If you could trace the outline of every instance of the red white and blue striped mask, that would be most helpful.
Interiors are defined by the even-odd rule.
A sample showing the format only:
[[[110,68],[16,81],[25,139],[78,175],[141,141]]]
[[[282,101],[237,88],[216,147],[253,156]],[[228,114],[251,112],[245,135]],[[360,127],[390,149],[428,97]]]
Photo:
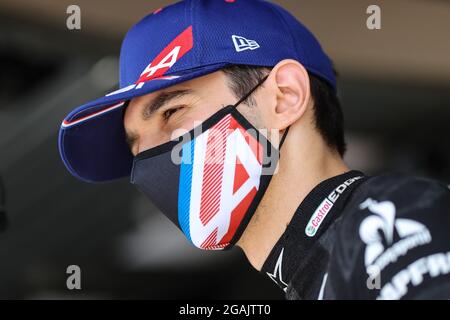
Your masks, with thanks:
[[[222,109],[197,127],[179,138],[140,153],[134,158],[131,180],[170,220],[178,226],[189,240],[198,248],[208,250],[217,250],[229,248],[236,243],[250,220],[265,192],[278,163],[279,153],[265,137],[239,113],[236,107],[249,96],[252,91],[234,105],[230,105]]]

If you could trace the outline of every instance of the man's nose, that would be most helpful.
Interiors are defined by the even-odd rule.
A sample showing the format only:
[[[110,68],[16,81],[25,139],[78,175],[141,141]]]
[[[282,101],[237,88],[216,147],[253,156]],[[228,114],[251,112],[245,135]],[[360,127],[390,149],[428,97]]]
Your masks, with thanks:
[[[137,152],[138,154],[158,146],[164,143],[169,141],[170,137],[164,137],[160,134],[153,132],[148,132],[140,136],[140,138],[137,142]]]

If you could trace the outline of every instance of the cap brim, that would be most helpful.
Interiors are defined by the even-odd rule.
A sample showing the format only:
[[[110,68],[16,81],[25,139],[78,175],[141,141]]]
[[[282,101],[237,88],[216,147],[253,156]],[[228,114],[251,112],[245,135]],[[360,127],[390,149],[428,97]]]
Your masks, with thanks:
[[[71,174],[84,181],[93,183],[109,181],[129,176],[132,165],[133,157],[126,142],[123,121],[123,112],[126,102],[136,97],[154,92],[222,69],[227,64],[216,64],[197,69],[153,79],[144,83],[143,87],[137,87],[126,91],[108,95],[80,106],[71,112],[64,120],[61,125],[58,142],[59,150],[62,160]]]

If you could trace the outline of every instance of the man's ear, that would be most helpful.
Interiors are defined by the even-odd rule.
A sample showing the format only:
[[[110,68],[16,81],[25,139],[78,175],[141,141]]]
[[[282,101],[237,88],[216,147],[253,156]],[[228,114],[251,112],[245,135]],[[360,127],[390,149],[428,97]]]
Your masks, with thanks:
[[[276,97],[276,105],[268,110],[271,126],[278,129],[282,130],[288,127],[297,121],[306,111],[310,98],[310,85],[308,73],[304,67],[297,61],[291,59],[287,59],[278,63],[272,70],[267,80]]]

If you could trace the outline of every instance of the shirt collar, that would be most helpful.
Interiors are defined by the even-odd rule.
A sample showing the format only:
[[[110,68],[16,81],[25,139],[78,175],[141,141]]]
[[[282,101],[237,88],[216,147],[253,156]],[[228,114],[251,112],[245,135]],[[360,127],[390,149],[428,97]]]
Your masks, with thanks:
[[[364,174],[359,171],[353,170],[343,174],[324,180],[311,190],[297,209],[285,231],[271,251],[262,267],[261,272],[266,275],[286,292],[289,284],[297,271],[305,266],[310,272],[314,272],[310,270],[319,270],[317,263],[324,260],[326,254],[321,250],[316,250],[314,246],[340,214],[348,198],[357,185],[359,185],[365,178]],[[303,275],[307,278],[311,275]]]

